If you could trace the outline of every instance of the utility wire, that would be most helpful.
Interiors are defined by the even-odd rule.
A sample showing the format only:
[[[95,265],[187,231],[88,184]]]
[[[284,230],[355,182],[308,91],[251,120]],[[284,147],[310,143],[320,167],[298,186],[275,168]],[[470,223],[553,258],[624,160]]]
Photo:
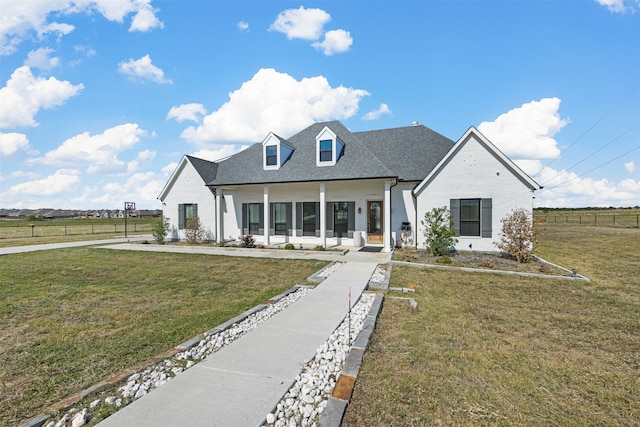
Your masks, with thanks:
[[[560,158],[562,154],[564,154],[568,151],[578,142],[593,129],[609,115],[609,113],[606,113],[582,134],[572,143],[557,156],[544,165],[539,171],[531,176],[536,176],[542,172],[542,171],[548,167],[555,161]]]
[[[598,169],[607,165],[633,152],[640,149],[640,145],[612,159],[593,168],[579,175],[577,175],[561,183],[550,188],[544,188],[541,190],[549,190],[557,188],[572,181]],[[556,177],[560,175],[559,173]]]
[[[607,147],[623,137],[630,132],[635,129],[635,125],[620,135],[610,141],[606,144],[579,161],[568,168],[558,173],[551,178],[545,181],[542,185],[543,185],[553,180],[565,172],[567,172],[579,165],[596,154],[603,150]]]

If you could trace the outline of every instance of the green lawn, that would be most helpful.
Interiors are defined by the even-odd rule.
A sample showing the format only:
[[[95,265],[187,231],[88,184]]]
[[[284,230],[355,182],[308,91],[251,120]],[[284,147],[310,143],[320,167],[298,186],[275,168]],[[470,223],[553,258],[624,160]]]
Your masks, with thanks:
[[[377,328],[365,358],[343,426],[516,425],[640,425],[640,260],[640,230],[584,227],[549,227],[542,237],[539,254],[548,260],[572,268],[593,279],[591,283],[428,270],[394,266],[391,287],[415,283],[418,309],[412,312],[408,303],[386,298]]]
[[[217,256],[118,251],[86,247],[0,256],[0,425],[15,425],[44,411],[48,406],[117,372],[165,351],[221,323],[299,283],[305,283],[307,277],[327,264],[321,261],[260,259],[247,259]]]

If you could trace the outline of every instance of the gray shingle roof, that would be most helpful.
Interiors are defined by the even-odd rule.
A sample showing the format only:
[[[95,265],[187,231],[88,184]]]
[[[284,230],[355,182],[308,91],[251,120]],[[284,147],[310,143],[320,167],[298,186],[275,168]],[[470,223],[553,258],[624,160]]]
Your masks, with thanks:
[[[216,177],[218,164],[214,162],[210,161],[187,155],[186,156],[194,167],[197,172],[201,177],[205,183],[213,181]]]
[[[212,186],[272,183],[387,178],[397,177],[401,180],[422,180],[437,164],[453,146],[454,142],[423,126],[414,126],[392,129],[352,133],[338,121],[313,124],[300,132],[282,141],[294,149],[293,155],[277,170],[263,170],[262,144],[255,144],[223,161],[214,164],[217,168],[212,167],[210,162],[196,164],[198,159],[190,157],[192,162],[205,181]],[[325,126],[329,127],[345,145],[343,154],[334,166],[316,167],[316,137]],[[200,171],[201,167],[207,171]]]

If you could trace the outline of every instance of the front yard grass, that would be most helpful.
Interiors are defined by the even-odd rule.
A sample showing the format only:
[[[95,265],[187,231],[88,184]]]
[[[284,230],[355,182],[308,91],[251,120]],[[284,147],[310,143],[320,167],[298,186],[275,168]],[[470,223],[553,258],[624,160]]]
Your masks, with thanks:
[[[288,289],[297,283],[306,283],[306,278],[327,264],[323,261],[303,260],[248,259],[218,256],[118,251],[85,247],[0,256],[0,425],[15,425],[43,412],[48,406],[70,395],[80,391],[117,372],[155,356],[195,336]]]
[[[563,280],[467,273],[394,266],[390,286],[401,287],[413,282],[418,309],[413,312],[406,302],[386,298],[378,324],[357,380],[353,396],[342,426],[520,425],[640,425],[640,265],[640,230],[574,227],[550,227],[541,238],[539,253],[545,259],[578,271],[592,279],[591,283]]]

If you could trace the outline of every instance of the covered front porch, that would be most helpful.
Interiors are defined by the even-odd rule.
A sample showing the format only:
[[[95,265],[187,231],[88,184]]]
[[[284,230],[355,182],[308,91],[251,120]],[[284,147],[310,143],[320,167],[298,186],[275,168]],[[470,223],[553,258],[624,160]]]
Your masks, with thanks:
[[[251,233],[256,243],[268,247],[283,246],[290,242],[296,248],[314,248],[318,246],[325,248],[359,248],[365,246],[381,247],[383,252],[390,252],[393,245],[391,222],[391,189],[395,182],[390,180],[364,180],[306,183],[283,183],[256,185],[215,187],[216,207],[215,218],[217,242],[236,239]]]

